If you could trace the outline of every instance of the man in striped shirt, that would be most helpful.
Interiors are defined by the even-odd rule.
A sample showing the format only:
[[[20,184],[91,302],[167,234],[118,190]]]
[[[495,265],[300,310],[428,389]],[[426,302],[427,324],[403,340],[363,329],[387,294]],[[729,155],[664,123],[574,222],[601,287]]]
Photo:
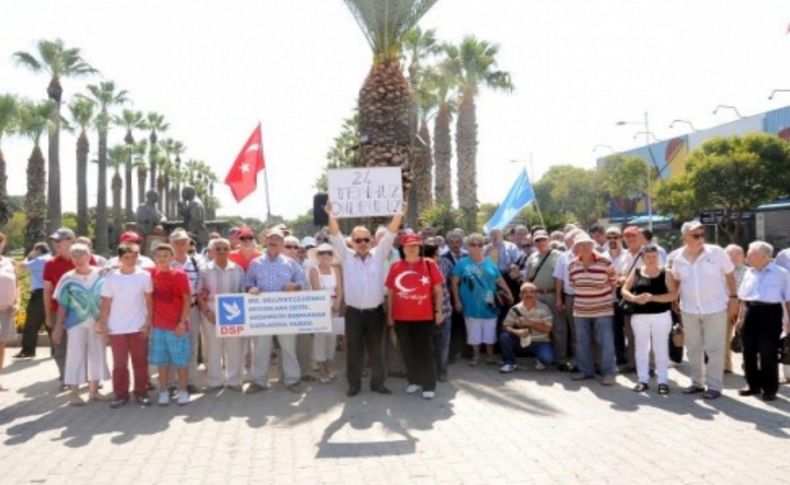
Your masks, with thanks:
[[[593,360],[593,340],[601,349],[601,372],[603,376],[601,383],[607,386],[615,384],[615,363],[614,340],[612,322],[613,317],[612,294],[615,287],[617,275],[614,266],[608,258],[594,251],[594,242],[587,233],[582,232],[575,237],[572,250],[576,256],[568,265],[569,282],[575,293],[573,306],[574,326],[576,333],[576,360],[579,373],[572,375],[573,380],[593,379],[595,371]]]

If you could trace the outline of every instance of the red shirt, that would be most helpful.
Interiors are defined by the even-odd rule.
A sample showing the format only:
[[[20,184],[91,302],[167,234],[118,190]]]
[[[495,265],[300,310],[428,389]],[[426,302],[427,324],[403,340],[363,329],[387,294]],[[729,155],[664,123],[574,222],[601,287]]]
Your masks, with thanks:
[[[396,321],[434,321],[435,310],[441,303],[435,305],[433,299],[433,286],[442,284],[444,280],[441,270],[433,260],[424,258],[414,264],[403,261],[395,262],[391,267],[386,280],[386,286],[390,291],[390,298],[392,298],[392,318]]]
[[[169,271],[163,271],[156,268],[150,270],[152,276],[153,290],[153,327],[173,331],[181,318],[185,299],[190,299],[190,287],[188,278],[186,273],[179,269],[173,269]]]
[[[247,271],[249,266],[253,260],[261,256],[263,254],[256,249],[254,251],[250,259],[245,259],[240,250],[236,249],[238,250],[231,251],[228,256],[229,260],[235,263],[243,268],[245,272]]]
[[[73,261],[65,258],[60,255],[57,255],[45,263],[42,277],[43,281],[51,283],[53,293],[63,275],[75,268]],[[58,304],[54,297],[51,301],[50,309],[55,313],[58,309]],[[93,256],[90,257],[90,266],[96,266],[96,262]]]

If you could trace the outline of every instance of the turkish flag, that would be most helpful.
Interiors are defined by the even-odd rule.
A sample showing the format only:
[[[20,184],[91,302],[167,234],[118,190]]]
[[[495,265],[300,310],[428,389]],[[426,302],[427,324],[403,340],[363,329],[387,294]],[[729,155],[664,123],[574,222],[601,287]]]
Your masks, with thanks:
[[[225,184],[229,186],[237,202],[239,202],[257,189],[257,173],[265,169],[265,163],[263,153],[261,127],[260,122],[242,148],[236,158],[225,179]]]

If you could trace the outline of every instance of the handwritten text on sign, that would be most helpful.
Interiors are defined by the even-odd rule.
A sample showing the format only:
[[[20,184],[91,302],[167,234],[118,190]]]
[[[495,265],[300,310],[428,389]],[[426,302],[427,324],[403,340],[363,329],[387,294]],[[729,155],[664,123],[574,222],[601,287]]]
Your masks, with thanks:
[[[328,180],[329,198],[333,217],[340,218],[383,216],[388,216],[402,212],[403,193],[401,168],[397,167],[379,167],[375,168],[343,169],[328,170]]]
[[[324,333],[332,331],[331,314],[331,294],[326,291],[307,291],[303,292],[277,292],[254,295],[246,294],[225,294],[217,296],[215,311],[217,318],[216,331],[218,337],[233,337],[294,334],[303,333]]]

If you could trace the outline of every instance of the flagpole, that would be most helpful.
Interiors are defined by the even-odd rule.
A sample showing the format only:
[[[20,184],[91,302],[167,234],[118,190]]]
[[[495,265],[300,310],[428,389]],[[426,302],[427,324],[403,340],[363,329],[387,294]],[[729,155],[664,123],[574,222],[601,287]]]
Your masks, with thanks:
[[[270,222],[272,217],[269,191],[268,178],[267,173],[268,175],[268,163],[263,170],[264,174],[264,186],[266,203],[267,211],[267,218],[266,222]],[[262,143],[261,139],[261,153],[263,149]],[[259,119],[259,129],[261,126],[261,122]]]
[[[534,193],[534,186],[532,182],[532,177],[534,173],[533,159],[532,152],[530,152],[529,162],[529,166],[527,171],[530,183],[533,188]],[[538,201],[537,194],[534,195],[535,201],[534,199],[536,209],[538,213],[541,224],[545,230],[547,229],[540,210]]]

